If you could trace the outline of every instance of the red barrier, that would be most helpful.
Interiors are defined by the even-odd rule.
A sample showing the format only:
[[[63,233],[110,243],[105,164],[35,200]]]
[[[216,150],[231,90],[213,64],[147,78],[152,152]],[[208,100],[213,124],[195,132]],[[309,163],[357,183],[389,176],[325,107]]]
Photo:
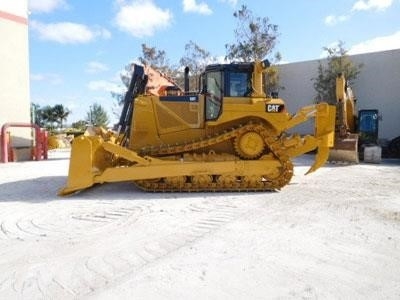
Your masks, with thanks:
[[[1,139],[0,143],[1,153],[1,162],[6,163],[9,161],[9,142],[7,138],[7,134],[6,130],[11,127],[15,127],[32,128],[35,130],[35,144],[33,156],[34,156],[35,160],[41,160],[42,156],[46,160],[48,156],[47,153],[48,149],[47,142],[47,131],[42,131],[38,125],[29,123],[5,123],[1,129]]]

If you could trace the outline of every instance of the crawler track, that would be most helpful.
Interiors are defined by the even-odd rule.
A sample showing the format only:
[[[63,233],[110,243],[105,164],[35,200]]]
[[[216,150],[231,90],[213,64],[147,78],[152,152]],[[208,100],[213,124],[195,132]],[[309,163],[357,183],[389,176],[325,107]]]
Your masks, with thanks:
[[[190,155],[202,149],[209,148],[221,142],[233,142],[245,133],[253,133],[259,135],[262,139],[264,143],[264,152],[268,152],[268,155],[279,162],[280,166],[278,175],[273,177],[263,174],[254,174],[250,176],[241,176],[241,174],[212,174],[193,176],[171,177],[161,177],[155,180],[139,180],[134,182],[138,187],[146,191],[155,192],[192,192],[211,191],[215,192],[224,191],[266,191],[277,190],[288,184],[293,174],[293,166],[285,152],[285,148],[281,139],[277,139],[274,131],[262,124],[254,124],[250,123],[243,126],[203,140],[177,145],[167,145],[157,148],[143,149],[140,155],[147,155],[158,157],[180,154]],[[219,161],[233,158],[227,158],[222,154],[208,153],[203,153],[202,158],[206,161]],[[246,159],[246,157],[240,159],[241,154],[239,149],[235,146],[238,155],[234,157],[235,160]],[[194,156],[190,160],[197,160]]]

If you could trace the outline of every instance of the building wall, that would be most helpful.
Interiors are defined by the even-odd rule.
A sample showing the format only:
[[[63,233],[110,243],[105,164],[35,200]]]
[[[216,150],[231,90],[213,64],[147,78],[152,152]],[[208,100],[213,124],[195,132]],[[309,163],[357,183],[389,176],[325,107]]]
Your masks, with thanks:
[[[28,7],[27,0],[0,0],[0,34],[2,41],[0,49],[0,102],[1,106],[0,111],[0,127],[5,123],[12,122],[17,122],[30,123],[30,102],[29,79],[29,56],[28,33]],[[17,143],[21,138],[30,137],[30,131],[22,129],[12,129],[13,141]]]
[[[361,72],[352,87],[357,99],[357,109],[378,109],[382,119],[379,123],[379,138],[390,140],[400,135],[400,49],[387,51],[355,55],[350,57],[353,62],[357,64],[362,63],[363,65]],[[315,92],[312,79],[317,76],[318,60],[304,62],[292,63],[279,66],[280,72],[280,82],[284,89],[280,91],[280,97],[286,100],[289,111],[293,113],[303,106],[312,104],[315,96]],[[313,131],[311,122],[296,129],[302,133],[308,133]]]

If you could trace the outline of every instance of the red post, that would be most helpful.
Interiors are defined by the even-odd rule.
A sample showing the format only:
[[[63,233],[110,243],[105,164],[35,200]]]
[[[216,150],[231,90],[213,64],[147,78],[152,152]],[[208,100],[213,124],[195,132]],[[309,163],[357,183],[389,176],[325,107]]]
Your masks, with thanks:
[[[43,159],[48,159],[48,132],[45,130],[41,130],[40,135],[40,152],[43,157]]]

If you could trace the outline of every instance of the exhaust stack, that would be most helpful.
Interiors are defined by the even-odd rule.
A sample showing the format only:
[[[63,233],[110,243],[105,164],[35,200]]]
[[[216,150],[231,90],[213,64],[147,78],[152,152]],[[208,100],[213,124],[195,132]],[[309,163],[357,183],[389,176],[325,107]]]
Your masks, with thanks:
[[[185,93],[189,92],[189,67],[186,66],[184,70],[184,89]]]

